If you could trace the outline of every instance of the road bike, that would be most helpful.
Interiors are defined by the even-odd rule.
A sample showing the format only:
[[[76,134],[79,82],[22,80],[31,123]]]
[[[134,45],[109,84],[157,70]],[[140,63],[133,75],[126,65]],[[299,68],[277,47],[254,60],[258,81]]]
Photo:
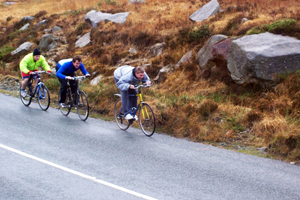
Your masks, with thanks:
[[[22,102],[25,106],[29,106],[31,103],[33,99],[37,100],[39,105],[41,109],[45,111],[49,108],[50,102],[50,95],[49,91],[43,82],[42,82],[40,77],[38,77],[38,81],[33,90],[33,85],[35,84],[35,80],[33,76],[33,75],[38,74],[44,74],[42,73],[52,74],[45,71],[35,71],[30,74],[28,82],[26,86],[25,90],[27,94],[25,97],[22,97],[21,92],[21,84],[20,87],[20,97]]]
[[[60,106],[59,104],[59,109],[64,116],[68,116],[72,108],[75,108],[80,119],[83,121],[87,120],[87,119],[89,115],[89,107],[88,100],[86,95],[79,87],[79,83],[77,84],[77,88],[76,95],[72,95],[72,93],[70,83],[68,79],[67,84],[67,91],[66,95],[65,106]],[[72,80],[74,80],[80,82],[87,77],[85,76],[75,76],[77,77],[72,77],[71,81]],[[60,93],[58,96],[58,102],[60,99]]]
[[[149,137],[153,135],[155,131],[156,125],[155,120],[155,116],[153,111],[149,104],[143,102],[143,96],[142,98],[141,88],[144,87],[148,87],[150,86],[142,85],[137,85],[139,86],[135,86],[136,91],[136,95],[138,98],[137,108],[131,108],[131,115],[133,116],[137,115],[140,127],[144,134]],[[127,130],[130,126],[135,120],[135,119],[127,120],[126,121],[125,116],[123,111],[121,99],[121,95],[119,94],[114,94],[114,95],[119,97],[116,101],[114,107],[114,117],[116,122],[118,126],[121,130]],[[128,95],[131,96],[135,96],[133,95]]]

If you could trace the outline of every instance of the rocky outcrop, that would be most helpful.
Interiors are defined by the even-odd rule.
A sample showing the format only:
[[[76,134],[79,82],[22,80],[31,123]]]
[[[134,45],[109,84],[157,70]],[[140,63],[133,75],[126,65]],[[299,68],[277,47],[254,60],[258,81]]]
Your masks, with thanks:
[[[52,49],[58,45],[58,42],[64,42],[61,38],[51,34],[47,34],[43,35],[39,42],[39,49],[43,51],[47,51]]]
[[[215,67],[224,72],[226,70],[233,81],[239,84],[247,84],[251,83],[264,84],[268,82],[273,81],[275,76],[282,73],[290,73],[300,69],[300,67],[298,63],[300,58],[300,41],[295,38],[267,33],[263,33],[261,34],[251,35],[238,38],[227,38],[226,36],[218,35],[212,36],[204,46],[198,53],[197,55],[200,68],[206,72],[204,73],[210,73],[211,69]]]
[[[220,6],[217,0],[212,0],[201,8],[192,14],[190,17],[191,20],[196,22],[200,22],[219,12],[221,11]]]

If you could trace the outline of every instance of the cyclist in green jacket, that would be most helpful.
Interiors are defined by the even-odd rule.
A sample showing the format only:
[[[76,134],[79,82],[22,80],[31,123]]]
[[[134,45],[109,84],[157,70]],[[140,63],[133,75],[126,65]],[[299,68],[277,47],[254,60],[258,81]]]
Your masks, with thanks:
[[[36,82],[36,85],[38,80],[39,75],[38,74],[34,74],[33,73],[33,72],[38,70],[39,67],[41,67],[46,71],[49,73],[51,73],[51,69],[44,56],[42,56],[40,51],[38,50],[40,49],[34,49],[33,53],[27,54],[21,61],[19,65],[20,67],[22,79],[23,79],[21,85],[21,96],[24,97],[27,95],[25,89],[26,86],[29,79],[30,74],[33,74],[33,79],[34,78]]]

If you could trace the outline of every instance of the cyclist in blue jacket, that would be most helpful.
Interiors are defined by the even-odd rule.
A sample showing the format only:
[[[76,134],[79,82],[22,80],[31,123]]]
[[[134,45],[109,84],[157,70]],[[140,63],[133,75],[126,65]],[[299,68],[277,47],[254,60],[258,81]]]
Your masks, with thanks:
[[[141,82],[147,84],[145,85],[149,85],[151,84],[150,79],[142,67],[138,67],[136,68],[129,65],[125,65],[118,68],[114,71],[114,79],[117,87],[120,91],[122,104],[125,117],[125,119],[129,120],[133,119],[137,120],[137,116],[132,116],[130,113],[130,109],[137,106],[137,97],[135,96],[129,96],[129,94],[136,94],[135,87],[135,85],[139,84]]]
[[[60,60],[57,64],[56,69],[56,75],[58,78],[61,84],[60,90],[60,94],[61,98],[60,97],[59,103],[61,107],[65,107],[65,103],[67,88],[67,80],[69,80],[72,92],[72,93],[76,95],[76,92],[78,85],[77,81],[73,80],[72,81],[72,77],[76,76],[76,72],[79,68],[85,76],[90,76],[90,75],[87,71],[82,63],[82,60],[80,56],[76,56],[73,58]]]

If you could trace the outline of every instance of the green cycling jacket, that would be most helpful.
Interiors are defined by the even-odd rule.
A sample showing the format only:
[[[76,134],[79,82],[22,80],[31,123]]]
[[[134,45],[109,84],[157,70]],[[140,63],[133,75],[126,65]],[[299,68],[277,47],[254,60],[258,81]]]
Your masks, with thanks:
[[[49,65],[46,61],[45,57],[41,55],[40,56],[39,60],[35,62],[33,58],[33,53],[29,53],[31,54],[27,54],[21,61],[19,67],[20,65],[20,69],[23,73],[27,74],[30,72],[28,71],[38,70],[39,67],[41,67],[46,71],[50,71],[51,69]]]

